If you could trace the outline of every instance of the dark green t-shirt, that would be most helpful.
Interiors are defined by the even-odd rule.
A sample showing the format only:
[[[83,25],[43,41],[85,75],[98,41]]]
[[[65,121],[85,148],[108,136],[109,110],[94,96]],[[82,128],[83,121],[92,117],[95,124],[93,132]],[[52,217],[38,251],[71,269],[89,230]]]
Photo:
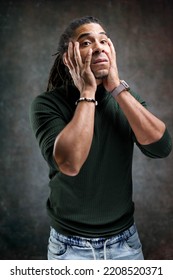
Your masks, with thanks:
[[[116,234],[126,229],[133,224],[134,204],[132,200],[132,165],[133,147],[134,141],[146,156],[157,158],[167,156],[171,149],[171,140],[167,130],[158,142],[148,145],[140,145],[136,140],[127,120],[115,99],[100,85],[97,90],[96,97],[98,104],[96,108],[93,140],[89,154],[85,162],[77,176],[68,176],[60,172],[53,158],[53,146],[56,137],[59,133],[71,120],[76,109],[75,102],[79,97],[79,93],[76,88],[72,86],[68,88],[68,94],[63,87],[50,92],[44,93],[36,97],[31,106],[30,117],[32,128],[37,139],[42,153],[50,168],[49,178],[50,194],[47,204],[48,213],[51,218],[51,225],[60,233],[67,235],[75,235],[87,237],[108,237]],[[146,106],[145,102],[137,95],[132,92],[130,93],[144,106]]]

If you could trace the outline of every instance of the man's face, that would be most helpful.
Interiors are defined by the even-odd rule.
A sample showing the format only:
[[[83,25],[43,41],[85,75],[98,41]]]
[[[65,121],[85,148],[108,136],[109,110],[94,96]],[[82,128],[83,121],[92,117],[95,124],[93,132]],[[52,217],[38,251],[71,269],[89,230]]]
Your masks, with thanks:
[[[88,23],[90,24],[85,24],[76,29],[75,34],[73,38],[74,41],[78,41],[79,43],[79,47],[82,60],[84,62],[90,48],[92,49],[92,52],[91,69],[96,79],[101,79],[106,78],[109,72],[110,64],[109,58],[106,54],[110,52],[110,48],[108,44],[108,38],[105,32],[101,26],[99,24],[95,23]]]

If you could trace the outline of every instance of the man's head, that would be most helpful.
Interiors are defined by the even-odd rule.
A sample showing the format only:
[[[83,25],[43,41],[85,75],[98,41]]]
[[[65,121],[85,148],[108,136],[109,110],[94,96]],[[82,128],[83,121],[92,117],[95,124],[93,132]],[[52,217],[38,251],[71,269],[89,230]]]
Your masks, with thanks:
[[[82,18],[76,19],[70,23],[61,36],[59,42],[58,49],[56,54],[57,56],[53,66],[51,70],[47,89],[48,91],[54,88],[63,84],[67,85],[72,82],[70,74],[68,70],[63,61],[63,56],[65,52],[67,52],[69,42],[71,41],[73,42],[78,41],[80,46],[80,51],[83,62],[84,61],[89,48],[92,48],[93,53],[92,58],[91,65],[91,69],[97,79],[101,79],[107,75],[109,67],[109,62],[108,58],[106,54],[109,50],[107,42],[108,38],[102,24],[98,19],[93,17],[88,16]]]
[[[90,49],[92,49],[92,55],[91,64],[90,66],[93,73],[96,79],[100,80],[107,76],[108,74],[109,66],[109,64],[110,66],[109,59],[107,55],[108,52],[109,54],[110,48],[108,44],[108,39],[107,35],[105,31],[101,25],[97,23],[90,23],[88,24],[84,24],[77,28],[74,33],[72,40],[74,42],[78,41],[77,42],[79,43],[79,47],[80,53],[83,63],[84,63],[89,50]]]

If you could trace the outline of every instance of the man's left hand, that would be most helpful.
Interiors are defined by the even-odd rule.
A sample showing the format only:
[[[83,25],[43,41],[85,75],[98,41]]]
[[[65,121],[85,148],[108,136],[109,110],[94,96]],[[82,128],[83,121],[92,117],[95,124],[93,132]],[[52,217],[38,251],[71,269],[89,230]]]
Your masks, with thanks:
[[[118,72],[116,60],[116,53],[113,44],[110,39],[108,39],[108,43],[110,48],[110,52],[108,53],[107,51],[106,53],[109,59],[110,63],[110,67],[109,72],[107,77],[103,79],[103,84],[105,88],[108,92],[110,92],[117,87],[120,83]]]

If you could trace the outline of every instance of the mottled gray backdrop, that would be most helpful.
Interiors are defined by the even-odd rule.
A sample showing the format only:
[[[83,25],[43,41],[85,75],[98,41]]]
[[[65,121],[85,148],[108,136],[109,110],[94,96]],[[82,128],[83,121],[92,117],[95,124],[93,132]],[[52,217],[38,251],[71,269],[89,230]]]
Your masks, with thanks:
[[[107,27],[116,48],[119,71],[121,79],[125,79],[130,84],[132,89],[139,93],[148,103],[149,109],[166,122],[172,136],[173,134],[173,6],[172,1],[164,0],[140,1],[136,0],[78,1],[65,0],[61,1],[26,1],[1,0],[0,9],[0,52],[1,56],[0,61],[0,149],[0,259],[46,259],[47,243],[49,232],[49,220],[46,213],[45,206],[49,191],[48,186],[48,170],[47,165],[40,154],[39,148],[31,131],[28,116],[29,106],[34,97],[45,90],[49,72],[54,59],[52,55],[56,50],[59,36],[70,20],[85,15],[93,15],[101,19]],[[136,221],[140,234],[146,259],[173,259],[173,175],[172,171],[173,159],[172,153],[167,159],[155,160],[147,158],[135,148],[133,172],[134,176],[134,199],[136,203]]]

